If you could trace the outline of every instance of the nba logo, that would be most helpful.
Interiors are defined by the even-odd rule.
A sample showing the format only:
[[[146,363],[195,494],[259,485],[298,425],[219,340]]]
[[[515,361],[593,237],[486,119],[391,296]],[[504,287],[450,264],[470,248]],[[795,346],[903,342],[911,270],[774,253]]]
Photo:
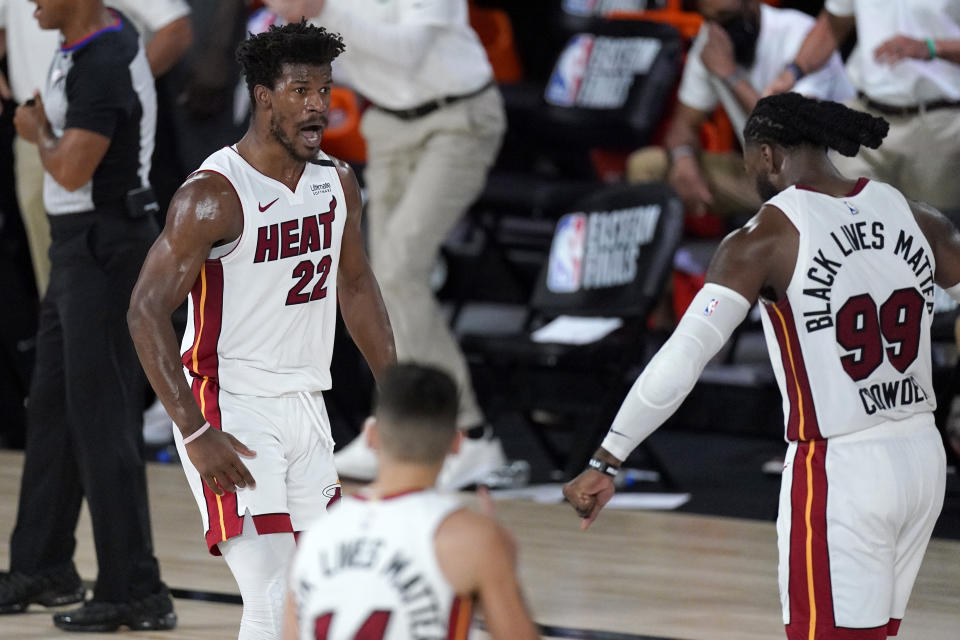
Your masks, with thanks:
[[[719,304],[719,300],[715,298],[711,298],[710,302],[708,304],[704,310],[704,315],[708,317],[711,316]]]
[[[576,291],[581,287],[584,256],[585,255],[587,219],[584,213],[574,213],[563,216],[558,223],[552,244],[548,263],[547,282],[547,289],[554,293],[571,293]]]
[[[247,22],[247,32],[254,34],[259,34],[267,31],[271,25],[276,24],[280,16],[266,8],[262,8],[250,16]]]
[[[554,105],[569,107],[576,104],[577,98],[586,73],[591,52],[594,42],[594,36],[587,34],[577,34],[568,43],[557,62],[547,86],[545,94],[546,101]]]

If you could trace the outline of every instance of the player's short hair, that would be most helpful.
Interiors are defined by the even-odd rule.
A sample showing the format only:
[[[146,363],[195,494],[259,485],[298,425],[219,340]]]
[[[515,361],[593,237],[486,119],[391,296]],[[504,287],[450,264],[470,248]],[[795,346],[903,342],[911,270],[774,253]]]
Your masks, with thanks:
[[[878,148],[887,133],[890,125],[885,119],[849,108],[839,103],[814,99],[791,92],[769,96],[759,100],[744,126],[744,138],[747,143],[758,144],[775,144],[785,148],[792,148],[805,145],[833,149],[845,156],[855,156],[861,147]]]
[[[382,448],[392,458],[407,462],[434,464],[443,460],[456,434],[456,421],[458,405],[457,386],[448,374],[434,367],[412,363],[401,363],[393,366],[385,373],[379,387],[375,407]]]
[[[281,26],[271,25],[267,31],[254,35],[241,42],[236,51],[236,60],[241,66],[251,98],[251,103],[255,105],[253,90],[258,84],[274,89],[276,82],[282,75],[283,64],[297,64],[320,65],[329,64],[344,51],[345,47],[341,36],[322,27],[309,24],[303,19],[297,23],[291,23]]]

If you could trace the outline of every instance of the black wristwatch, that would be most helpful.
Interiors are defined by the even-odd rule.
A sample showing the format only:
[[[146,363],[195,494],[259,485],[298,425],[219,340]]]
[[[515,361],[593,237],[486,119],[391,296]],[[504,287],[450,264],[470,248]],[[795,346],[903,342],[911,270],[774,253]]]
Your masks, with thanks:
[[[588,462],[588,468],[598,471],[612,477],[616,477],[619,471],[618,467],[597,458],[591,458]]]
[[[796,82],[803,78],[806,74],[796,62],[792,62],[786,66],[784,70],[789,70],[794,76],[795,80],[793,81]]]

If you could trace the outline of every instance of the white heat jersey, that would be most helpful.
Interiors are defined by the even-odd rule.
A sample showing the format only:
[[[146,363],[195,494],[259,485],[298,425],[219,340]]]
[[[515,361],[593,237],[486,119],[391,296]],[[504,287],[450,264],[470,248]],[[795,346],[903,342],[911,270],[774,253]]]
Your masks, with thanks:
[[[270,396],[327,390],[331,387],[330,365],[335,333],[337,294],[336,287],[341,238],[347,214],[345,198],[338,171],[329,157],[321,153],[316,161],[307,163],[295,191],[256,170],[232,147],[226,147],[209,156],[197,171],[215,172],[226,178],[233,186],[242,205],[244,228],[236,242],[213,249],[189,295],[189,319],[182,343],[182,362],[195,381],[214,382],[203,387],[220,388],[239,395]]]
[[[466,638],[470,627],[472,601],[459,599],[438,566],[434,544],[436,530],[445,518],[462,507],[457,496],[425,490],[369,501],[359,496],[345,497],[317,520],[299,540],[297,554],[290,573],[290,588],[297,606],[300,640],[353,640],[360,638],[383,640],[438,640]]]
[[[767,202],[781,209],[800,232],[796,266],[784,299],[766,305],[762,319],[771,360],[782,395],[787,441],[809,441],[861,431],[885,421],[898,420],[936,408],[932,383],[930,329],[933,312],[935,262],[932,252],[903,195],[890,185],[862,178],[847,197],[834,197],[802,187],[790,187]]]

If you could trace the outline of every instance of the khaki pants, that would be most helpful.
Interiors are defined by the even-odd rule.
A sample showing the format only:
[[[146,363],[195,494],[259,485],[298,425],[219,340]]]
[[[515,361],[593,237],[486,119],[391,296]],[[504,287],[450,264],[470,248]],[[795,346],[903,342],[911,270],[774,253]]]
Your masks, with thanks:
[[[745,174],[742,158],[740,152],[725,152],[721,153],[703,152],[699,158],[700,167],[714,200],[712,211],[717,214],[723,216],[754,213],[759,210],[762,203],[753,185]],[[627,177],[630,182],[661,182],[667,180],[669,168],[669,160],[665,149],[661,147],[646,147],[638,150],[631,154],[627,163]]]
[[[862,148],[857,157],[849,158],[833,152],[830,158],[840,172],[850,178],[863,176],[889,183],[903,192],[906,197],[926,202],[942,210],[960,210],[960,108],[944,108],[905,117],[887,115],[871,111],[859,98],[847,102],[847,106],[885,118],[890,124],[888,135],[878,149]]]
[[[14,142],[15,177],[18,202],[26,234],[31,256],[38,294],[42,298],[49,282],[50,268],[49,250],[51,242],[49,223],[43,202],[43,179],[44,173],[37,146],[16,136]]]
[[[505,129],[505,117],[500,92],[494,87],[476,96],[457,102],[415,120],[403,120],[375,108],[367,109],[360,126],[368,147],[368,163],[365,174],[368,197],[369,236],[371,261],[385,301],[395,335],[398,357],[433,364],[453,375],[460,390],[458,426],[465,428],[482,424],[485,419],[477,403],[464,356],[450,330],[430,287],[430,275],[444,238],[483,189],[487,173],[498,152]]]

